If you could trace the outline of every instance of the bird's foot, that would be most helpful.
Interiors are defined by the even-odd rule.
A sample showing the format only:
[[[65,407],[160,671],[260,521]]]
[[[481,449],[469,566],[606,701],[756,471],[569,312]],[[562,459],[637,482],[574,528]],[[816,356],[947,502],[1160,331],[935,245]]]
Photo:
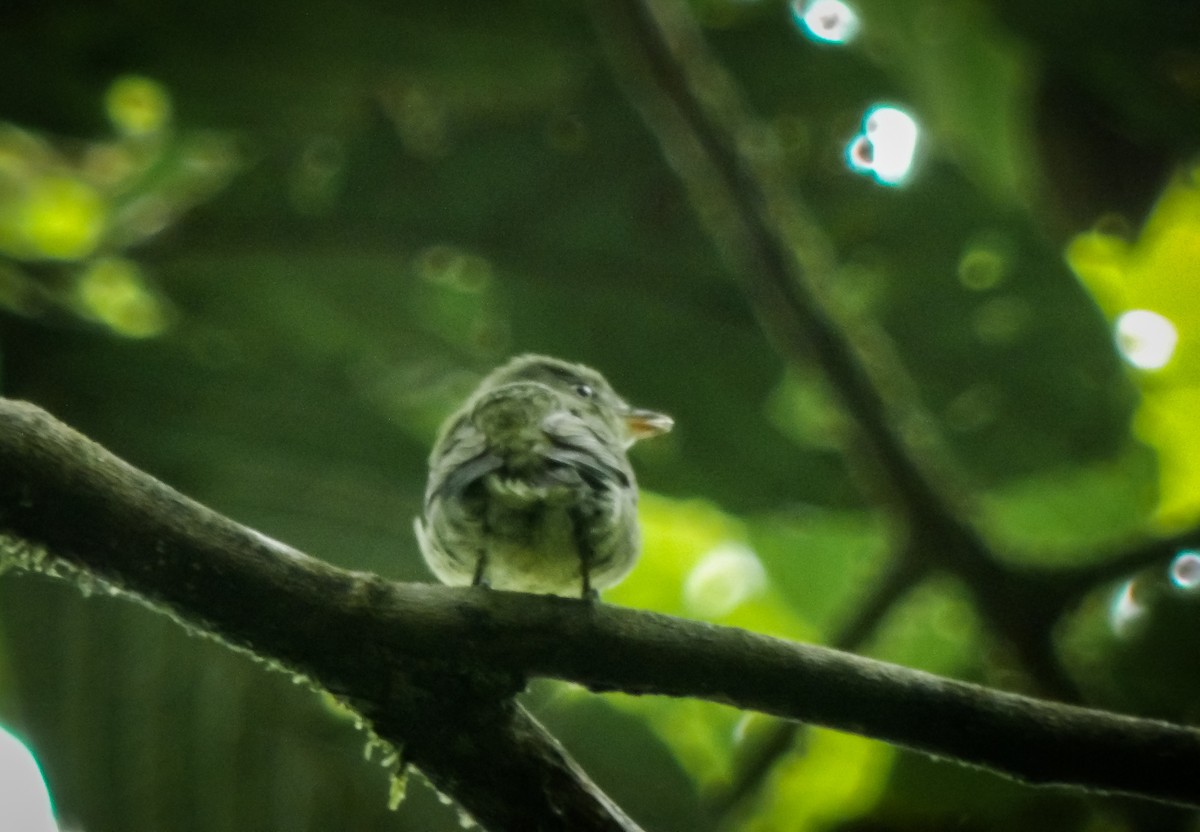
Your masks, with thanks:
[[[471,585],[491,589],[490,582],[485,578],[485,573],[487,558],[481,555],[477,561],[472,580]]]
[[[599,602],[599,592],[592,586],[589,571],[585,568],[582,572],[581,591],[581,599],[590,604],[594,604]]]

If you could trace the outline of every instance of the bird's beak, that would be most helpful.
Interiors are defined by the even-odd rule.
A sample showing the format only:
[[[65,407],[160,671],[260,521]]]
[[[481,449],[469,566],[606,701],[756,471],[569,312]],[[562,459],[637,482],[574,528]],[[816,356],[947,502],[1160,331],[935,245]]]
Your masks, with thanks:
[[[625,413],[623,417],[631,438],[631,442],[664,434],[672,429],[674,422],[672,418],[664,414],[649,410],[631,409]]]

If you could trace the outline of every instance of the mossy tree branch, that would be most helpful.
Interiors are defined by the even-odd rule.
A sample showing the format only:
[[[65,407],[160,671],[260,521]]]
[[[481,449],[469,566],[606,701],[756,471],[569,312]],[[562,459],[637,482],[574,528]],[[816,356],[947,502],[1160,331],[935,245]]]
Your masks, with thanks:
[[[207,509],[134,468],[31,405],[0,399],[0,566],[35,569],[91,587],[99,582],[130,594],[185,625],[332,692],[358,710],[381,740],[392,745],[441,791],[452,796],[488,830],[635,832],[638,828],[586,776],[555,741],[511,696],[524,686],[524,673],[514,665],[478,662],[463,635],[406,625],[410,591],[420,610],[437,587],[397,587],[373,575],[344,571],[312,558]],[[459,606],[460,624],[477,614]]]
[[[817,646],[797,644],[738,630],[570,599],[382,581],[376,576],[339,570],[252,531],[190,500],[120,460],[32,405],[0,399],[0,532],[7,565],[106,582],[179,620],[333,691],[362,712],[382,738],[403,748],[407,758],[490,829],[637,829],[511,698],[531,675],[572,681],[599,689],[700,698],[862,734],[1039,784],[1060,784],[1200,807],[1200,732],[1182,726],[1051,703],[971,685]]]

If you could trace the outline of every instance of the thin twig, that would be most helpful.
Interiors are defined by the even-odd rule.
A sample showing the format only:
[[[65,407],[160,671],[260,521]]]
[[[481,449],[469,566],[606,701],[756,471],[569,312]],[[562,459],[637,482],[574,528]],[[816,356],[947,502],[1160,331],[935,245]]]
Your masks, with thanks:
[[[891,559],[882,575],[877,579],[866,599],[858,605],[853,615],[847,619],[829,641],[830,646],[842,650],[857,652],[873,636],[883,619],[893,606],[928,575],[928,566],[915,557],[911,550],[906,549]]]
[[[701,33],[682,3],[671,0],[591,0],[592,16],[610,54],[610,62],[675,168],[705,224],[729,259],[767,332],[792,361],[817,363],[857,428],[851,442],[865,444],[887,486],[887,495],[911,525],[942,528],[946,540],[982,556],[986,551],[975,535],[949,508],[957,502],[929,476],[927,459],[918,459],[900,432],[921,432],[920,420],[906,406],[911,396],[884,394],[889,387],[903,384],[906,374],[896,366],[885,343],[861,327],[852,341],[844,324],[833,319],[821,297],[819,285],[833,270],[829,246],[794,198],[783,194],[740,148],[748,120],[733,84],[709,53]]]
[[[894,358],[886,339],[865,321],[848,322],[829,312],[822,287],[832,272],[830,249],[794,193],[784,193],[781,180],[743,148],[750,121],[733,82],[711,56],[697,25],[680,0],[590,0],[592,16],[608,50],[611,64],[673,165],[702,220],[729,260],[765,329],[792,362],[814,362],[823,372],[848,415],[847,460],[867,463],[867,474],[859,478],[869,493],[906,525],[915,556],[964,580],[987,623],[1012,645],[1018,657],[1046,691],[1068,700],[1077,694],[1048,645],[1052,626],[1078,589],[1059,570],[1019,569],[1004,563],[968,520],[969,493],[954,483],[956,475],[934,464],[942,460],[940,444],[915,406],[907,375]]]

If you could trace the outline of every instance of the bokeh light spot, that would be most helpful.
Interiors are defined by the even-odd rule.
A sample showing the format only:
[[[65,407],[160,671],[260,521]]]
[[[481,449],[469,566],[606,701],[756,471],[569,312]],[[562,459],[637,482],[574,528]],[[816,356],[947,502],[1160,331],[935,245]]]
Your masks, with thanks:
[[[399,81],[384,86],[380,93],[380,102],[386,115],[391,119],[401,140],[409,152],[421,158],[438,158],[445,155],[450,149],[449,141],[450,115],[448,104],[422,86],[404,81]]]
[[[1015,343],[1027,332],[1030,321],[1034,314],[1027,300],[1014,296],[994,297],[979,305],[973,314],[972,321],[975,333],[981,342],[990,346],[1003,346]]]
[[[972,433],[985,429],[996,422],[1002,397],[1002,393],[995,386],[981,383],[968,388],[952,399],[946,409],[945,418],[948,427],[959,433]]]
[[[491,283],[493,275],[491,263],[485,258],[449,245],[436,244],[425,249],[417,256],[415,264],[417,272],[423,280],[435,285],[456,289],[463,292],[475,294],[485,291]]]
[[[138,338],[152,337],[163,332],[167,325],[166,313],[160,302],[147,286],[137,265],[122,258],[103,258],[91,263],[79,278],[77,295],[84,312],[104,323],[121,335]]]
[[[851,41],[858,33],[860,26],[859,18],[852,8],[839,0],[794,0],[792,7],[793,16],[801,29],[810,39],[827,43],[843,44]]]
[[[105,229],[107,218],[107,208],[100,194],[88,184],[68,177],[53,176],[41,179],[31,186],[21,207],[19,227],[21,236],[35,257],[69,260],[84,258],[95,249]]]
[[[880,184],[887,186],[900,186],[906,181],[911,173],[918,145],[920,129],[912,116],[899,108],[888,106],[877,106],[868,110],[863,120],[863,131],[851,141],[846,150],[846,160],[849,167],[854,171],[872,176]]]
[[[41,771],[33,755],[20,740],[4,729],[0,728],[0,823],[0,829],[24,832],[58,832],[58,827],[53,815],[51,800]]]
[[[123,76],[112,83],[105,94],[105,105],[108,117],[119,132],[131,136],[145,136],[161,132],[168,124],[171,112],[170,98],[164,86],[151,79],[140,76]]]
[[[1193,550],[1184,550],[1179,552],[1171,562],[1168,572],[1172,584],[1179,589],[1190,591],[1200,589],[1200,552]]]
[[[1003,253],[989,247],[978,246],[969,249],[963,253],[958,265],[958,279],[965,288],[975,291],[983,291],[994,288],[1001,283],[1007,274],[1009,266],[1007,259]]]
[[[689,609],[701,618],[716,619],[729,614],[744,602],[762,593],[767,587],[767,574],[757,555],[743,544],[726,543],[717,546],[704,555],[687,576],[684,586],[684,598]]]
[[[1167,364],[1174,353],[1178,338],[1176,328],[1167,318],[1149,310],[1132,310],[1121,315],[1115,322],[1115,337],[1117,348],[1124,359],[1133,367],[1143,370],[1159,370]]]
[[[1132,627],[1146,613],[1146,608],[1137,597],[1135,580],[1131,579],[1120,586],[1113,595],[1109,610],[1109,621],[1112,631],[1119,636],[1128,635]]]
[[[328,212],[334,205],[341,189],[346,161],[346,153],[344,142],[336,136],[316,135],[308,139],[290,176],[290,194],[293,207],[302,214],[317,215]]]

